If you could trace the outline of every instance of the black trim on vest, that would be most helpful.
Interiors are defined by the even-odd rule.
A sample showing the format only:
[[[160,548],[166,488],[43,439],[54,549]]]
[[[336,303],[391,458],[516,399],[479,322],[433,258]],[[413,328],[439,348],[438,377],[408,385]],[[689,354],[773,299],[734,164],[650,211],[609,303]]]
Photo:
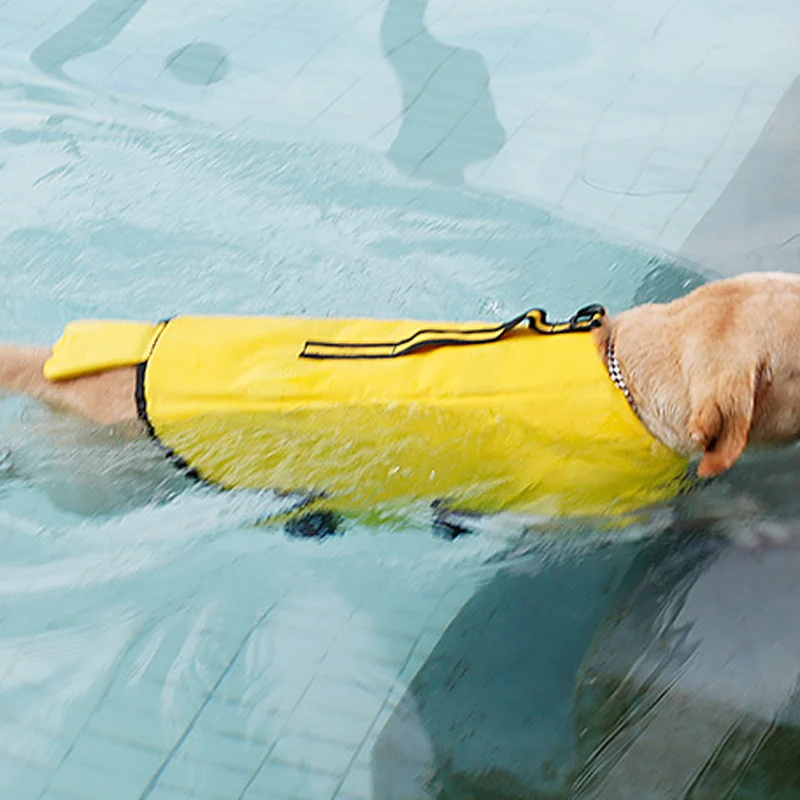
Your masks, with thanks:
[[[161,441],[156,432],[148,415],[145,387],[147,365],[154,352],[160,338],[170,321],[168,318],[160,323],[161,327],[154,339],[146,359],[136,365],[136,374],[135,397],[138,417],[143,423],[148,434],[164,453],[169,461],[189,478],[209,485],[215,485],[202,477],[196,469],[190,466],[186,460]]]

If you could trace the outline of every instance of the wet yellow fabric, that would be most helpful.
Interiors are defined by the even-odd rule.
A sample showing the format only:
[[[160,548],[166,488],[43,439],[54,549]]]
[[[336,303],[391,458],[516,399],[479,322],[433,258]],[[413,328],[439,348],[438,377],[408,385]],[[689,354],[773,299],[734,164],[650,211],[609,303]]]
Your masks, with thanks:
[[[143,389],[147,417],[158,439],[204,478],[227,487],[323,492],[332,508],[347,514],[394,508],[419,500],[442,500],[457,510],[495,512],[509,509],[552,515],[601,515],[632,511],[674,494],[687,463],[655,440],[644,428],[608,376],[588,332],[546,336],[520,328],[491,344],[444,347],[388,359],[300,359],[306,340],[342,342],[400,341],[427,324],[416,321],[338,320],[267,318],[181,317],[168,322],[162,331],[144,325],[136,342],[116,327],[124,323],[93,323],[98,344],[69,332],[56,348],[50,374],[59,377],[99,361],[108,362],[109,341],[123,339],[119,364],[138,353],[146,364]]]
[[[131,366],[146,361],[157,335],[163,325],[122,321],[84,320],[68,323],[62,336],[53,348],[51,356],[44,365],[44,376],[51,380],[62,380],[121,366]]]

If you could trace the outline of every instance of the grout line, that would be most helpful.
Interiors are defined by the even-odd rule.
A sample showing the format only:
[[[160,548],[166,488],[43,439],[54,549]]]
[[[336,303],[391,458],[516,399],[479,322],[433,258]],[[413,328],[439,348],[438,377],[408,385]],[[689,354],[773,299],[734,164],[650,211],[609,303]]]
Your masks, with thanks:
[[[228,663],[196,712],[171,750],[153,774],[141,794],[138,800],[147,800],[152,794],[163,774],[195,727],[200,717],[209,704],[215,693],[231,670],[252,636],[274,609],[276,604],[272,604],[261,614],[245,635]]]

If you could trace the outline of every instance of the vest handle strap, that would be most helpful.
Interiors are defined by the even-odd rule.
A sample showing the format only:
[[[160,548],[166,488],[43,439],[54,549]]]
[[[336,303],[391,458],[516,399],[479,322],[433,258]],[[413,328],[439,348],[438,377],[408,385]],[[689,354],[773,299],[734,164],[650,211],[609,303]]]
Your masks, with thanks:
[[[606,312],[602,305],[592,304],[579,309],[572,317],[563,321],[549,322],[543,309],[533,308],[499,325],[488,327],[472,328],[454,327],[421,329],[405,339],[395,342],[343,342],[307,341],[298,357],[312,359],[379,359],[394,358],[411,354],[420,350],[453,346],[485,344],[498,341],[526,321],[529,329],[544,335],[583,332],[599,327]]]

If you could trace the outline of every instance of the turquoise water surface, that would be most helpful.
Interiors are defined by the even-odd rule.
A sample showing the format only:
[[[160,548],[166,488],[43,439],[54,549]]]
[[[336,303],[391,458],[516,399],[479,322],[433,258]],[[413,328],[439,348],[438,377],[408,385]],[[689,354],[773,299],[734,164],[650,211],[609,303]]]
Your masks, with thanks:
[[[0,0],[0,334],[5,340],[51,343],[69,320],[86,316],[154,320],[180,313],[340,315],[501,320],[537,304],[559,317],[595,300],[615,311],[640,302],[670,299],[714,276],[755,268],[794,268],[792,151],[776,133],[792,117],[800,14],[792,2],[653,2],[418,0],[160,0]],[[483,521],[475,534],[451,541],[435,536],[425,508],[392,525],[348,524],[343,535],[319,541],[293,539],[268,519],[284,507],[277,496],[217,492],[184,479],[150,443],[95,429],[11,397],[0,406],[0,445],[7,450],[0,487],[0,799],[21,800],[233,799],[332,800],[795,797],[800,604],[795,452],[755,457],[727,480],[645,523],[612,532],[545,524],[532,533],[511,517]]]

